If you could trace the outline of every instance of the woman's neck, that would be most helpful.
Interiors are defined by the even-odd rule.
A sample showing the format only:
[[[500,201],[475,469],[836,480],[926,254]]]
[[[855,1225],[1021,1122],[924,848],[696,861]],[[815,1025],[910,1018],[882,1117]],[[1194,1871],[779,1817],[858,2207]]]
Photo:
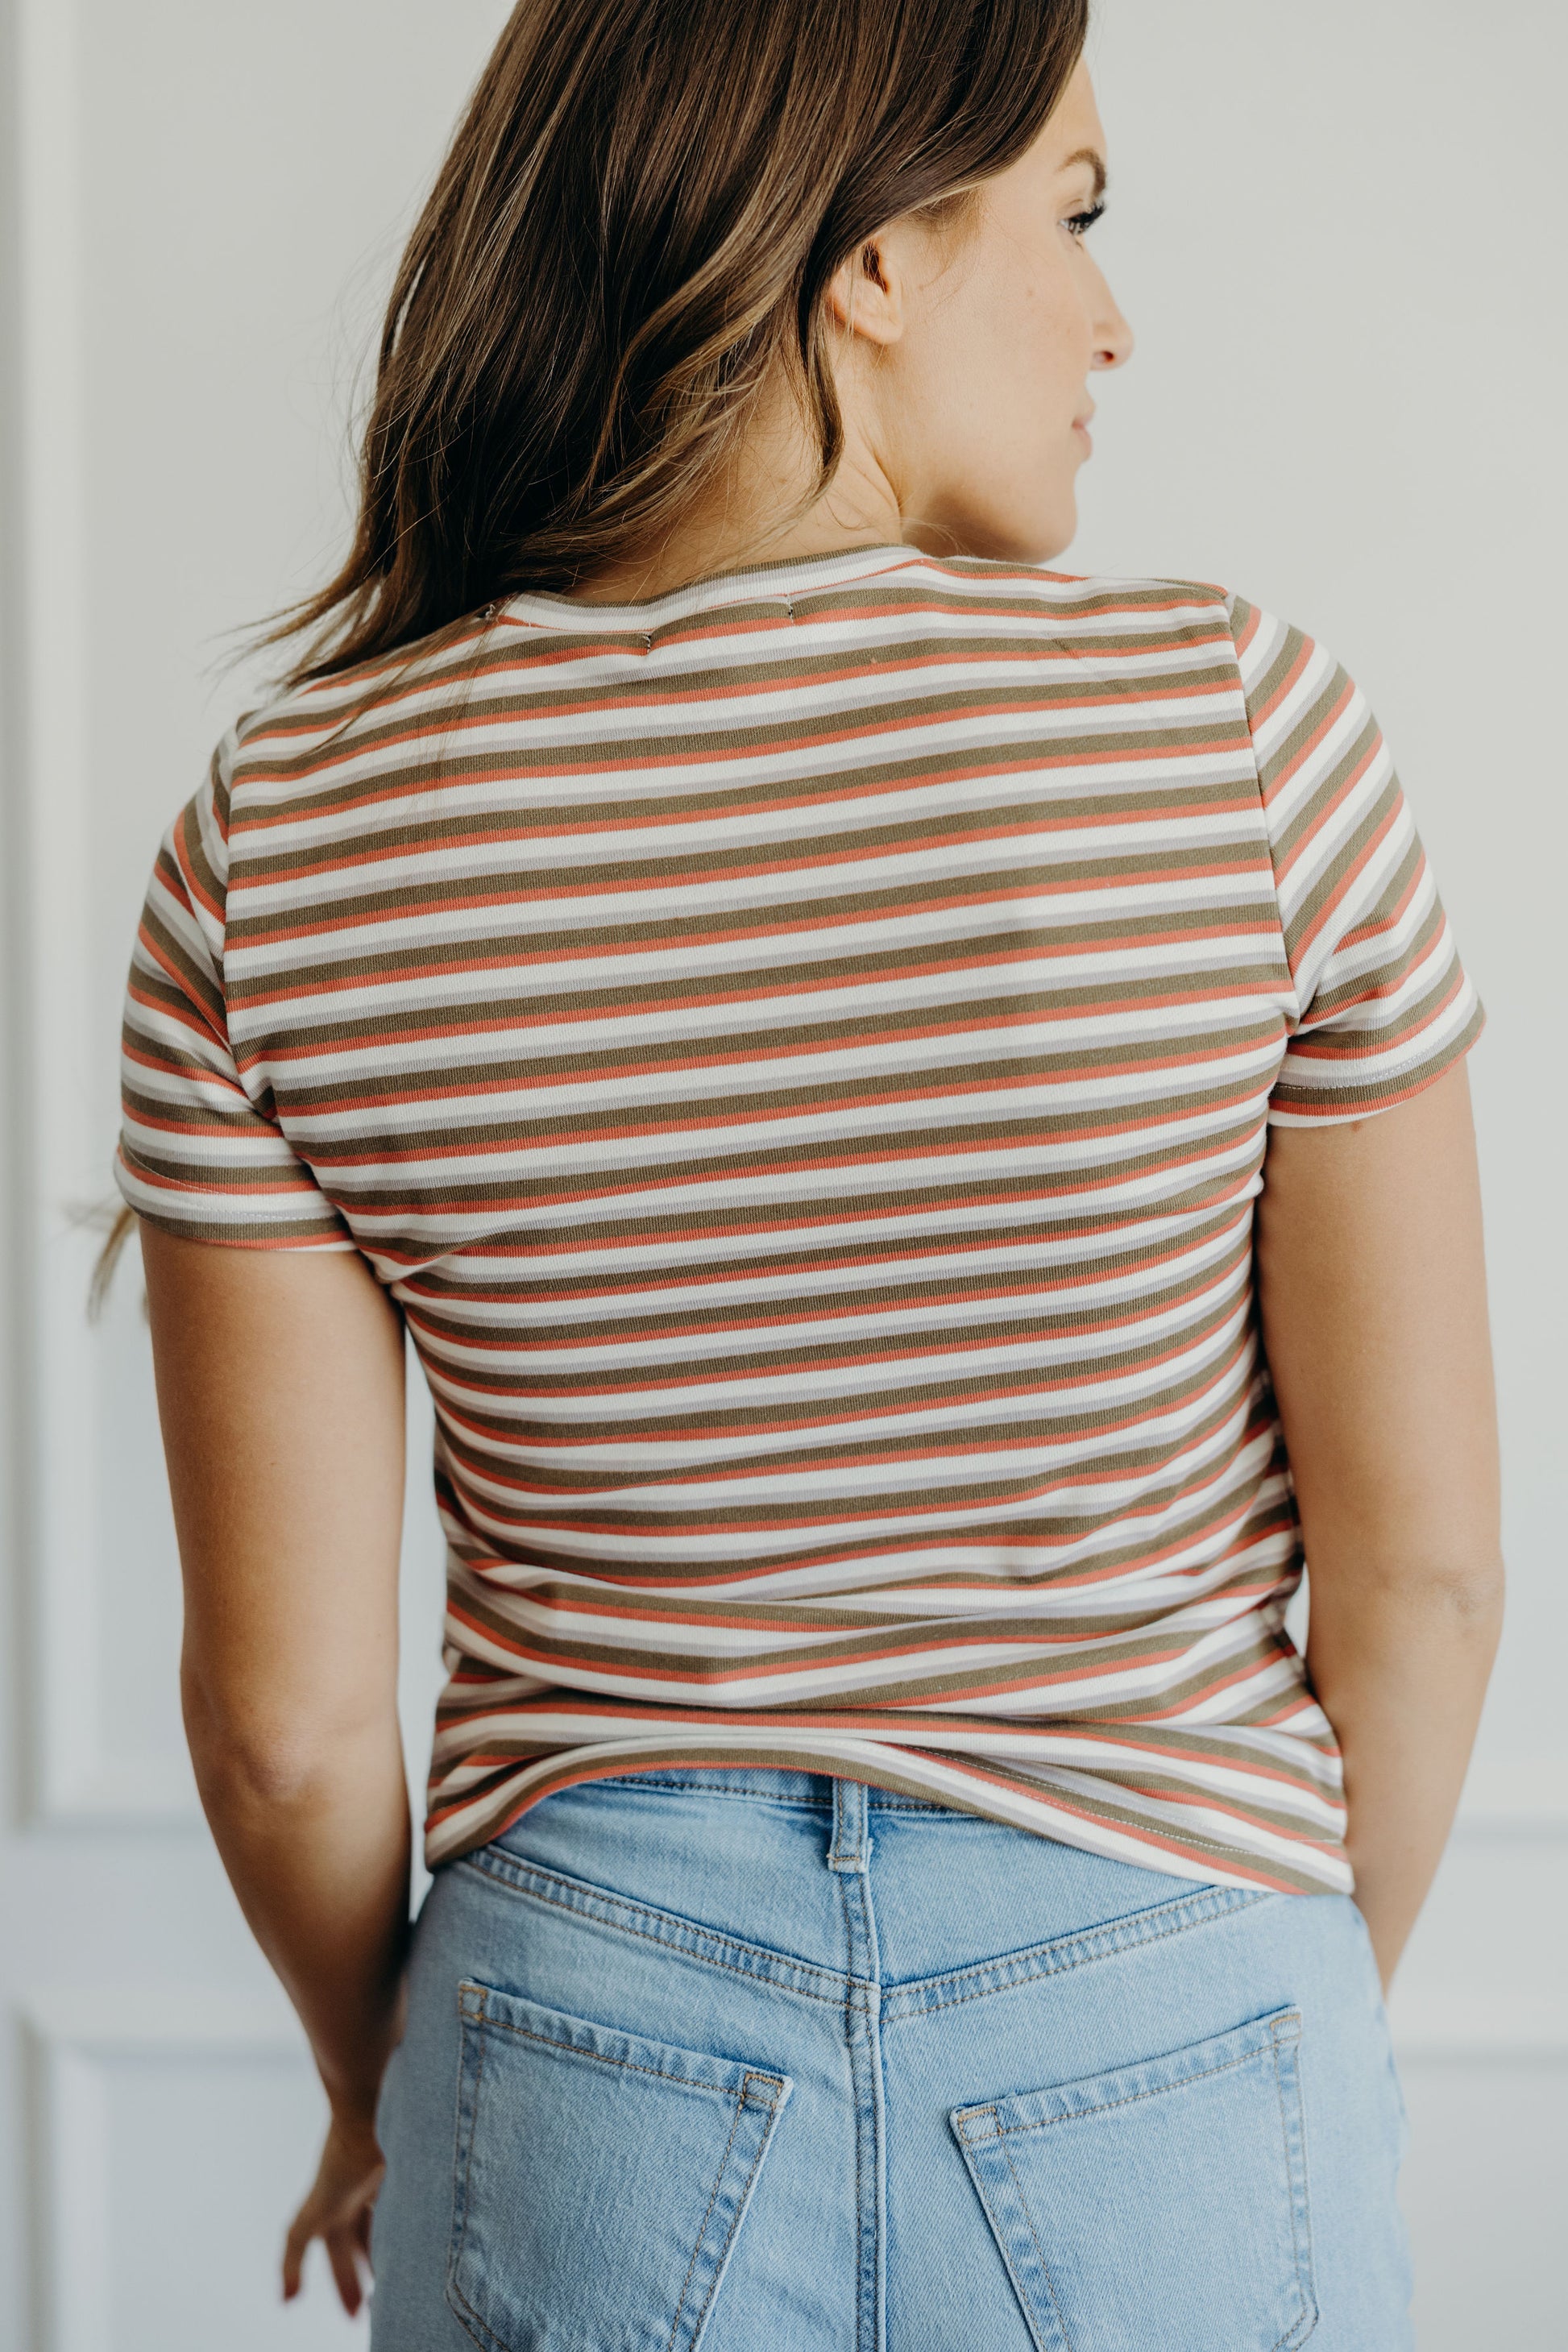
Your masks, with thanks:
[[[847,416],[844,456],[826,491],[810,498],[817,463],[796,416],[759,418],[710,496],[647,551],[584,572],[574,593],[586,602],[622,604],[646,601],[702,579],[741,568],[867,546],[898,544],[906,535],[900,500],[884,468]]]

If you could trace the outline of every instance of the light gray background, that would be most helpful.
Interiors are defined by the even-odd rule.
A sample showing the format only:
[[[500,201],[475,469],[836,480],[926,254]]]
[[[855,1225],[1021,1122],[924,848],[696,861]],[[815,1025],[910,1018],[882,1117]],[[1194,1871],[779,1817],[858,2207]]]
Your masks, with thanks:
[[[101,1193],[112,1135],[118,996],[153,845],[249,687],[222,665],[227,632],[311,585],[342,534],[344,417],[382,290],[457,106],[504,14],[497,0],[268,0],[264,12],[212,0],[4,0],[4,391],[7,436],[0,609],[10,960],[4,1072],[9,1344],[0,1362],[9,1674],[0,1687],[0,2352],[301,2352],[350,2339],[321,2278],[302,2312],[269,2301],[276,2238],[313,2154],[317,2095],[195,1815],[175,1712],[177,1585],[132,1267],[106,1325],[89,1335],[77,1307],[93,1243],[70,1213]],[[1568,81],[1568,18],[1543,0],[1503,0],[1486,16],[1448,0],[1103,0],[1092,48],[1112,151],[1112,211],[1096,242],[1141,340],[1133,364],[1104,384],[1074,567],[1220,579],[1322,635],[1366,686],[1384,722],[1493,1025],[1473,1060],[1489,1196],[1515,1601],[1463,1824],[1409,1957],[1394,2009],[1415,2134],[1408,2172],[1423,2352],[1554,2352],[1562,2341],[1552,2228],[1563,2208],[1568,1750],[1557,1664],[1568,1639],[1558,1531],[1563,1381],[1556,971],[1563,797],[1555,703],[1564,627],[1561,95]],[[437,1679],[437,1546],[417,1465],[406,1550],[405,1711],[416,1775]]]

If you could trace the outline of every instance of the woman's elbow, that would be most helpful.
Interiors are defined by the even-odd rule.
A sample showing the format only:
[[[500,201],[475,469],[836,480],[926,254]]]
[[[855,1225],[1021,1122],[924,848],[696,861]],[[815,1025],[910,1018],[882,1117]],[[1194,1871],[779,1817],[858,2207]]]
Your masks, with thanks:
[[[1436,1566],[1423,1586],[1427,1609],[1461,1627],[1487,1634],[1500,1627],[1506,1595],[1506,1576],[1501,1554],[1498,1553]]]
[[[1312,1605],[1319,1610],[1361,1604],[1383,1616],[1394,1616],[1481,1639],[1494,1639],[1502,1619],[1507,1587],[1501,1552],[1479,1547],[1473,1549],[1433,1549],[1365,1557],[1351,1568],[1336,1563],[1335,1572],[1311,1571]]]
[[[188,1664],[182,1672],[182,1705],[186,1738],[200,1792],[207,1808],[283,1811],[308,1810],[332,1798],[346,1779],[362,1770],[366,1753],[398,1742],[395,1702],[358,1707],[314,1704],[304,1698],[268,1704],[252,1695],[241,1699],[216,1696]]]

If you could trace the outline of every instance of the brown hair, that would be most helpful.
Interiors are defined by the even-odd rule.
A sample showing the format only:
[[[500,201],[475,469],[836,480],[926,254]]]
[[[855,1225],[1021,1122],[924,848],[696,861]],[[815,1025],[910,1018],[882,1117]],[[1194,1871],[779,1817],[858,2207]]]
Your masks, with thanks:
[[[315,631],[294,677],[323,677],[398,648],[524,587],[569,591],[594,567],[641,556],[716,478],[760,389],[781,364],[793,370],[827,486],[843,438],[825,341],[823,296],[837,268],[890,219],[948,201],[1019,157],[1047,119],[1082,52],[1089,0],[520,0],[486,67],[400,265],[382,334],[374,399],[363,439],[359,525],[343,567],[318,594],[285,616],[276,636]]]
[[[793,369],[827,486],[843,437],[825,341],[823,297],[837,268],[894,217],[945,205],[1020,156],[1044,125],[1078,63],[1087,33],[1088,0],[520,0],[483,73],[401,262],[382,333],[375,394],[363,444],[358,527],[343,567],[316,595],[284,616],[271,642],[314,631],[292,678],[326,677],[416,642],[524,587],[572,590],[586,570],[642,553],[714,481],[757,394],[781,365]],[[96,1312],[134,1218],[117,1217],[93,1277]]]

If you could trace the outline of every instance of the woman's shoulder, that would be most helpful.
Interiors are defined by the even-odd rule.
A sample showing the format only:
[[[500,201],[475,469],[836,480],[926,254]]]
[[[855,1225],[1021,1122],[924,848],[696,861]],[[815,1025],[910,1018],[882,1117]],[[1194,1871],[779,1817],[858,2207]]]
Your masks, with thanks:
[[[1226,668],[1251,711],[1260,697],[1273,700],[1288,683],[1292,689],[1340,695],[1355,691],[1335,656],[1306,630],[1234,588],[1196,577],[1078,572],[990,559],[922,557],[922,567],[960,608],[1015,615],[1026,625],[1031,618],[1074,650],[1162,659],[1174,653],[1199,654]]]
[[[274,833],[329,803],[347,806],[392,777],[402,795],[448,782],[488,724],[511,732],[585,680],[576,674],[584,661],[595,673],[614,652],[611,629],[595,629],[590,643],[545,625],[498,628],[491,607],[419,641],[330,675],[289,682],[248,708],[228,730],[214,761],[223,829]],[[1234,693],[1308,640],[1226,585],[1194,577],[1079,572],[998,558],[938,555],[910,549],[900,559],[838,583],[825,613],[818,596],[792,607],[792,618],[820,617],[833,632],[893,618],[895,643],[906,646],[912,616],[929,660],[933,635],[987,644],[1011,662],[1036,655],[1055,667],[1065,658],[1127,684],[1135,670],[1155,677],[1184,665],[1205,672],[1211,688]],[[701,636],[718,663],[735,658],[710,604]],[[689,692],[697,642],[681,631],[683,686]]]
[[[1079,572],[993,558],[921,556],[900,579],[906,590],[921,582],[932,603],[950,612],[961,626],[965,614],[988,619],[1016,634],[1037,625],[1045,636],[1079,651],[1130,654],[1205,649],[1211,657],[1233,666],[1244,636],[1278,634],[1283,626],[1233,588],[1194,576]]]
[[[1223,602],[1229,592],[1224,585],[1194,575],[1085,571],[997,557],[921,554],[916,560],[931,569],[958,578],[1016,583],[1022,587],[1035,586],[1043,592],[1095,589],[1129,592],[1172,590],[1189,592],[1193,596]]]
[[[1214,690],[1247,696],[1254,679],[1312,644],[1303,634],[1231,587],[1195,576],[1080,572],[991,558],[920,556],[899,574],[900,593],[917,596],[957,636],[984,636],[1026,657],[1036,650],[1046,662],[1058,666],[1064,656],[1125,683],[1146,671],[1152,679],[1173,666],[1191,665]]]
[[[919,568],[935,583],[950,587],[956,595],[1008,600],[1048,613],[1100,612],[1147,614],[1151,619],[1201,611],[1225,616],[1233,604],[1243,601],[1223,584],[1194,577],[1112,572],[1082,572],[997,558],[924,555],[917,559]]]
[[[458,698],[477,682],[489,616],[477,613],[464,622],[323,677],[310,677],[282,683],[238,717],[221,746],[237,782],[253,789],[271,778],[286,790],[289,781],[323,761],[335,765],[358,754],[371,740],[384,740],[434,713],[448,719]]]

